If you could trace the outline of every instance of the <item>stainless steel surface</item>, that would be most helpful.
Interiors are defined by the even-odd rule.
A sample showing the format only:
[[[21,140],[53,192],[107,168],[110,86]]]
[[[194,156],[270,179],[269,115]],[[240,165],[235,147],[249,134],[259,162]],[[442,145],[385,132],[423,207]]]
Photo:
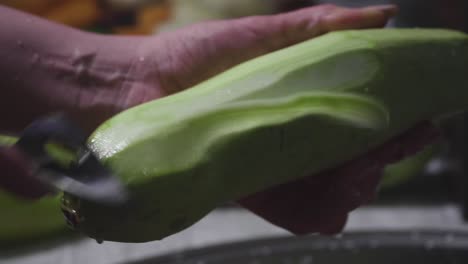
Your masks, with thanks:
[[[211,264],[267,263],[272,264],[288,263],[293,264],[305,264],[364,263],[392,264],[396,263],[405,264],[440,264],[444,263],[459,264],[465,263],[468,259],[468,232],[423,231],[383,232],[377,230],[375,231],[349,233],[337,238],[312,236],[298,238],[284,237],[255,240],[238,243],[232,243],[201,249],[138,261],[130,264],[149,264],[153,263],[164,264],[194,264],[198,263]]]
[[[59,263],[63,264],[82,263],[105,264],[119,264],[147,259],[152,257],[225,243],[238,242],[253,239],[269,238],[273,236],[292,236],[287,232],[266,222],[247,211],[239,208],[217,209],[190,228],[163,240],[140,244],[130,244],[106,242],[100,245],[93,240],[86,238],[75,240],[58,240],[28,248],[0,250],[0,264],[42,264]],[[446,230],[468,232],[468,225],[464,224],[461,218],[460,212],[456,206],[451,204],[419,206],[399,205],[376,206],[361,208],[352,213],[346,226],[345,232],[356,232],[381,230],[385,232],[421,230]]]

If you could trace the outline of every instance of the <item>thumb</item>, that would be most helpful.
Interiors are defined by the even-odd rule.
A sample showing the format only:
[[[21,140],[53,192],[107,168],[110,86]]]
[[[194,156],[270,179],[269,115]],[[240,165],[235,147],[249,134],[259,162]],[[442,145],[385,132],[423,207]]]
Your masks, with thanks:
[[[280,49],[334,30],[369,28],[384,26],[391,17],[397,13],[397,7],[392,5],[373,6],[362,8],[347,8],[330,5],[320,5],[282,14],[265,16],[256,16],[230,20],[207,22],[198,24],[176,31],[159,35],[148,48],[156,52],[157,64],[160,71],[159,76],[164,78],[164,89],[166,93],[174,93],[190,87],[223,71],[242,62],[275,50]]]
[[[24,155],[18,150],[12,147],[7,148],[5,147],[0,147],[0,188],[19,197],[27,199],[37,199],[49,193],[49,189],[37,179],[33,176],[33,169],[30,163]]]

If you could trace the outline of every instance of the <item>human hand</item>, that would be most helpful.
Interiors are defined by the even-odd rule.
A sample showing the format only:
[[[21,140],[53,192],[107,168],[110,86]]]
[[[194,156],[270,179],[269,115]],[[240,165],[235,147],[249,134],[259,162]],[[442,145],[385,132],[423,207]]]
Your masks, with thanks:
[[[429,144],[433,143],[440,138],[440,131],[428,122],[423,122],[362,156],[347,162],[341,166],[320,173],[316,175],[310,175],[288,183],[277,186],[241,199],[239,203],[274,224],[282,227],[296,234],[306,234],[311,233],[332,234],[339,233],[346,224],[349,212],[364,204],[370,203],[374,200],[385,166],[402,160],[417,153]]]
[[[101,122],[115,114],[132,106],[184,90],[241,62],[334,30],[380,27],[385,25],[388,20],[396,11],[395,6],[380,6],[357,9],[343,8],[331,5],[322,5],[279,15],[251,17],[225,21],[206,22],[173,32],[161,34],[155,37],[141,38],[129,38],[88,35],[79,34],[80,41],[74,41],[74,49],[69,49],[72,54],[79,46],[80,54],[75,54],[77,63],[71,64],[71,70],[59,68],[62,80],[79,84],[66,91],[62,91],[52,94],[45,89],[34,100],[36,110],[15,120],[14,125],[2,124],[8,129],[15,129],[40,115],[55,111],[64,111],[70,113],[89,133]],[[327,213],[319,214],[310,212],[324,211],[330,197],[325,194],[315,195],[315,190],[335,184],[340,177],[329,177],[325,176],[311,179],[314,183],[313,188],[301,181],[285,185],[262,192],[241,200],[240,204],[269,221],[295,233],[307,233],[314,232],[333,233],[342,227],[348,212],[356,207],[357,201],[351,206],[339,206]],[[371,179],[364,189],[373,192],[378,178],[374,168],[374,173],[366,173]],[[118,59],[119,63],[111,63],[105,59],[121,56],[129,58],[127,64]],[[108,56],[96,54],[94,49],[88,47],[95,47]],[[289,206],[278,206],[281,200],[290,202]],[[348,202],[345,197],[340,197],[338,204]],[[299,194],[293,199],[287,198],[292,193]],[[66,79],[69,72],[76,74]],[[95,52],[82,52],[89,49]],[[25,173],[17,170],[14,173]],[[53,79],[60,83],[60,79]]]
[[[252,17],[230,21],[212,22],[200,24],[155,38],[145,46],[150,55],[142,56],[148,64],[139,72],[147,72],[148,80],[152,79],[135,86],[133,91],[126,96],[128,106],[186,89],[238,63],[258,56],[334,30],[377,27],[383,26],[396,11],[395,7],[388,6],[358,9],[349,9],[325,5],[274,16]],[[240,200],[239,204],[274,224],[297,234],[303,234],[315,232],[328,233],[336,233],[342,229],[346,221],[348,213],[363,203],[368,202],[374,193],[383,167],[376,167],[369,170],[363,167],[364,174],[356,169],[348,176],[349,168],[344,168],[339,171],[309,177],[260,192]],[[355,191],[362,193],[360,197],[352,196]]]
[[[25,155],[15,148],[9,147],[4,147],[0,146],[0,187],[6,191],[22,198],[31,200],[38,199],[50,193],[52,190],[37,179],[34,175],[34,168],[32,164]]]

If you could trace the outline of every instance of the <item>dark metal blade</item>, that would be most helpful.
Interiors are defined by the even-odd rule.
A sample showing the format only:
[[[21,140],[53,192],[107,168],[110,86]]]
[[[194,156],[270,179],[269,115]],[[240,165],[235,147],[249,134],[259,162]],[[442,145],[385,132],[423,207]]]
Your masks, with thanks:
[[[16,145],[20,149],[32,158],[37,164],[39,168],[36,175],[41,181],[54,188],[86,200],[111,205],[121,204],[127,201],[128,193],[124,185],[113,175],[111,171],[102,164],[90,149],[86,146],[86,138],[81,130],[63,115],[56,115],[41,119],[36,121],[26,128]],[[58,143],[75,152],[77,156],[76,162],[72,166],[65,168],[56,161],[46,152],[45,147],[48,142]]]

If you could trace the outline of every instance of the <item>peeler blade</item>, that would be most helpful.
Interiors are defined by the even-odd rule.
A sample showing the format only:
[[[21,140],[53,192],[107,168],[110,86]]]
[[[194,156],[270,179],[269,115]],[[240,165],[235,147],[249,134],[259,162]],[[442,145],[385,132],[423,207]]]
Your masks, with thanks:
[[[109,205],[118,205],[124,203],[128,200],[128,192],[126,188],[116,176],[105,166],[100,162],[98,158],[87,145],[85,133],[68,118],[62,114],[58,114],[36,120],[25,129],[15,145],[18,148],[31,158],[38,169],[35,174],[40,181],[53,188],[83,199],[98,203]],[[46,145],[50,143],[59,144],[72,152],[76,157],[70,165],[65,167],[53,158],[46,150]]]

